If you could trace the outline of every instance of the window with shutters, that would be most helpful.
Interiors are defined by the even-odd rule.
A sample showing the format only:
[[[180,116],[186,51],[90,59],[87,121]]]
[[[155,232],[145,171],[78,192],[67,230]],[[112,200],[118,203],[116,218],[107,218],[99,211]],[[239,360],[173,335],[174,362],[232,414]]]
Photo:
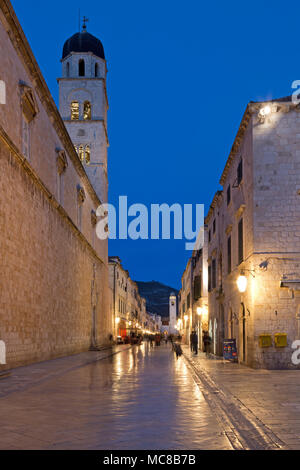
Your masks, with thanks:
[[[197,275],[199,276],[195,276],[194,281],[194,300],[197,301],[201,296],[201,275]]]
[[[243,248],[243,220],[242,218],[239,222],[238,227],[238,264],[242,263],[244,257]]]
[[[231,187],[229,183],[227,190],[227,205],[229,205],[231,200]]]
[[[231,261],[231,236],[229,236],[227,240],[227,270],[228,274],[231,273],[232,268]]]
[[[238,186],[241,182],[243,178],[243,163],[242,159],[241,159],[238,166],[237,171],[237,184]]]
[[[213,259],[212,262],[212,277],[211,286],[213,290],[216,286],[216,259]]]

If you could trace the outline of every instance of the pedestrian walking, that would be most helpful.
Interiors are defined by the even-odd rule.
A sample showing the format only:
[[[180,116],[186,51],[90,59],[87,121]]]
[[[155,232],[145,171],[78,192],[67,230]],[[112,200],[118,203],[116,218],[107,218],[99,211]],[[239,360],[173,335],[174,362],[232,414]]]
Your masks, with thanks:
[[[194,342],[192,343],[193,347],[193,351],[196,356],[198,353],[198,336],[195,330],[193,336],[192,341]]]
[[[209,356],[210,350],[211,338],[206,330],[205,332],[204,330],[203,337],[204,351],[206,354],[206,356]]]
[[[193,341],[194,331],[192,331],[190,335],[190,349],[192,353],[193,351]]]

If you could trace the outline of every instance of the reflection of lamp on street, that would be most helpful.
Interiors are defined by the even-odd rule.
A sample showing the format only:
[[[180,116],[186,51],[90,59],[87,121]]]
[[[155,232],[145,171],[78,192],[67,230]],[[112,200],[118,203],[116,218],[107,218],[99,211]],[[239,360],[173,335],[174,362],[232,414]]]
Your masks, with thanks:
[[[241,273],[237,280],[237,285],[239,292],[244,293],[246,291],[247,285],[247,279],[243,272],[241,272]]]

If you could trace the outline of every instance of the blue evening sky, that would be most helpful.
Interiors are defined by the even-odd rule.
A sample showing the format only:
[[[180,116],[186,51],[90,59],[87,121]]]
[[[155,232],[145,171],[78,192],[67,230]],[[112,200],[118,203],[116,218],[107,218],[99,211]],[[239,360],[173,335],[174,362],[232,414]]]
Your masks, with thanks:
[[[292,81],[300,78],[299,23],[300,2],[259,1],[253,0],[248,2],[228,1],[203,2],[199,0],[126,0],[87,1],[71,0],[44,2],[29,0],[12,0],[13,5],[53,96],[58,102],[58,90],[56,79],[61,74],[60,61],[64,41],[78,30],[78,9],[89,18],[88,31],[102,40],[108,64],[109,128],[109,201],[117,204],[119,195],[127,195],[129,204],[142,202],[148,206],[152,203],[204,203],[206,213],[214,193],[219,187],[218,183],[240,121],[248,101],[290,95]],[[180,278],[190,253],[184,250],[184,240],[110,241],[110,254],[119,255],[132,278],[138,280],[157,280],[174,287],[180,287]]]

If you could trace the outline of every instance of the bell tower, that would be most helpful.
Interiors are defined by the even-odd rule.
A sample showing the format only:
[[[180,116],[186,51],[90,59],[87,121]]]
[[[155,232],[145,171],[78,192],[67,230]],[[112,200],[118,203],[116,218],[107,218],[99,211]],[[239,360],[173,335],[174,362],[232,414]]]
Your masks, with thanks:
[[[175,327],[177,320],[177,298],[175,294],[172,291],[169,297],[169,333],[171,334],[175,334],[177,331]]]
[[[107,178],[107,150],[108,146],[107,119],[108,102],[106,88],[106,81],[107,69],[103,46],[100,40],[87,32],[86,27],[87,20],[84,16],[82,31],[75,34],[64,43],[62,61],[62,77],[58,79],[59,87],[59,110],[73,143],[90,181],[102,203],[107,202],[108,183]]]

